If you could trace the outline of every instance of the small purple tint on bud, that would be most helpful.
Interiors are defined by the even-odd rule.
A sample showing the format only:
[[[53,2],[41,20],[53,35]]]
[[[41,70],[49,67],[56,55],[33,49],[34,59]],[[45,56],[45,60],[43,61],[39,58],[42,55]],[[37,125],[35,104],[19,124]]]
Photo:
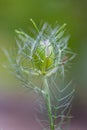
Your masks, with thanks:
[[[49,57],[52,51],[52,47],[50,41],[48,40],[44,40],[43,42],[42,40],[40,44],[44,47],[45,51],[45,56],[48,57]]]

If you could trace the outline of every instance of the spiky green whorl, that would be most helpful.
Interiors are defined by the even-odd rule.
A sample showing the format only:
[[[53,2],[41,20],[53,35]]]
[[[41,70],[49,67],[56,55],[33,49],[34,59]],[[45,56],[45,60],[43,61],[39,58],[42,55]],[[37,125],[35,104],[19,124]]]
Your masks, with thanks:
[[[18,58],[18,63],[21,70],[26,73],[28,74],[30,73],[36,75],[45,75],[49,76],[60,68],[61,70],[61,66],[65,64],[68,61],[74,57],[73,53],[70,51],[69,50],[67,44],[68,46],[68,41],[69,37],[68,36],[64,36],[65,28],[66,24],[65,24],[62,26],[57,26],[53,28],[48,24],[47,23],[43,24],[43,25],[39,32],[39,30],[34,22],[35,27],[38,29],[38,30],[36,38],[34,38],[25,33],[26,32],[16,30],[16,31],[18,37],[17,41],[18,49],[16,57],[16,61]],[[71,57],[67,57],[69,53]]]

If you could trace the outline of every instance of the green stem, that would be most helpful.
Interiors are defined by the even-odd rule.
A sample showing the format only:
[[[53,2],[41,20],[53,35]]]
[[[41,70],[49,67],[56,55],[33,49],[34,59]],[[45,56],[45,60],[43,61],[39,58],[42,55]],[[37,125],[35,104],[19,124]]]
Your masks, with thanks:
[[[51,105],[50,94],[49,87],[46,76],[44,76],[43,79],[44,88],[46,101],[47,108],[48,110],[48,114],[50,126],[50,130],[54,130],[55,128],[54,129],[54,124],[52,116],[52,112]]]

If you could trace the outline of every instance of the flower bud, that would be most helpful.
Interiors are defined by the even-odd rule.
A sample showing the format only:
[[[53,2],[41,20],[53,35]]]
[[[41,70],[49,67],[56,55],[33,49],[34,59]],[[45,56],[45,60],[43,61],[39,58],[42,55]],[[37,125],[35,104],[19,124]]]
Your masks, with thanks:
[[[54,56],[53,47],[49,40],[43,40],[45,41],[40,41],[40,43],[37,48],[36,47],[35,53],[33,57],[35,61],[35,65],[37,68],[38,69],[44,74],[45,74],[48,69],[48,68],[52,66],[54,62]]]

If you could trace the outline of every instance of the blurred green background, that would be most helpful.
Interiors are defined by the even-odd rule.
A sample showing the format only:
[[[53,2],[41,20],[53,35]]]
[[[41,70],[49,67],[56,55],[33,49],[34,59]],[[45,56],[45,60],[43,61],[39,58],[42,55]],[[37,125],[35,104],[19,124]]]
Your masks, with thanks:
[[[79,101],[85,104],[85,99],[87,96],[86,92],[87,90],[87,56],[86,58],[87,52],[87,4],[87,0],[0,0],[0,91],[3,92],[13,92],[14,90],[19,91],[21,90],[17,87],[21,85],[20,84],[14,77],[10,72],[9,69],[5,69],[2,65],[7,65],[9,64],[7,60],[2,51],[2,48],[5,48],[9,50],[15,43],[15,35],[14,30],[17,29],[22,28],[25,32],[29,32],[31,30],[32,26],[31,21],[30,23],[30,18],[34,19],[38,26],[39,26],[41,22],[47,22],[53,25],[58,21],[58,22],[61,26],[63,23],[67,23],[67,29],[69,33],[71,36],[70,40],[70,44],[69,44],[73,51],[77,53],[77,56],[75,60],[72,68],[73,76],[75,80],[76,84],[76,96],[78,97]]]

